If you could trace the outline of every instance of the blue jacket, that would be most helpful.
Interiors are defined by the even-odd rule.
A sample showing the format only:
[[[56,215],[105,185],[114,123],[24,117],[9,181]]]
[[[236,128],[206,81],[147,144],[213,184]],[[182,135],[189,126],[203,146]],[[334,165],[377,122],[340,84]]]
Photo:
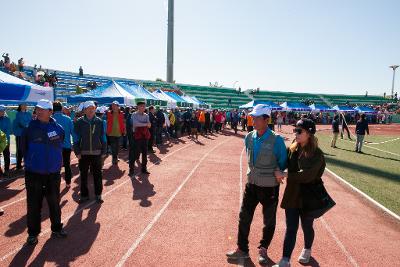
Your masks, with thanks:
[[[27,171],[39,174],[51,174],[60,172],[62,165],[62,148],[64,140],[64,129],[50,117],[50,122],[45,124],[37,120],[32,120],[22,134],[22,150],[24,157],[26,171]]]
[[[0,130],[6,134],[7,138],[8,144],[10,144],[11,124],[11,122],[7,115],[2,116],[4,117],[0,117]]]
[[[71,118],[65,115],[60,112],[55,112],[53,116],[53,117],[57,123],[61,125],[63,127],[65,134],[64,142],[63,144],[63,148],[70,149],[71,149],[71,138],[73,135],[73,129],[74,127]]]
[[[13,123],[13,131],[15,136],[21,136],[23,131],[29,124],[32,119],[32,114],[29,112],[25,112],[19,111],[21,112],[17,112],[16,117]]]

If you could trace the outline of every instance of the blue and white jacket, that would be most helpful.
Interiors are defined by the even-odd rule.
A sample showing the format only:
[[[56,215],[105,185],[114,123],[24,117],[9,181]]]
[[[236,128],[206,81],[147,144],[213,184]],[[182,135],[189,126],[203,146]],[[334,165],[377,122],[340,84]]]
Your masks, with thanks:
[[[25,170],[31,172],[39,174],[51,174],[60,172],[62,165],[62,152],[65,133],[63,127],[54,121],[51,117],[49,123],[43,123],[38,120],[32,120],[22,134],[22,151],[24,156],[25,166]]]

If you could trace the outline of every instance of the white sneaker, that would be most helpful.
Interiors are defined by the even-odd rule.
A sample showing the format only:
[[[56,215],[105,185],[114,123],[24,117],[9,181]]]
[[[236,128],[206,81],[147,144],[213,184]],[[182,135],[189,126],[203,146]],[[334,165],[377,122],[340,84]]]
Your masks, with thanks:
[[[309,263],[311,255],[311,249],[303,249],[298,259],[299,264],[300,263],[304,263],[303,264]]]
[[[277,264],[273,265],[273,267],[289,267],[291,266],[290,263],[289,259],[286,258],[282,258]]]

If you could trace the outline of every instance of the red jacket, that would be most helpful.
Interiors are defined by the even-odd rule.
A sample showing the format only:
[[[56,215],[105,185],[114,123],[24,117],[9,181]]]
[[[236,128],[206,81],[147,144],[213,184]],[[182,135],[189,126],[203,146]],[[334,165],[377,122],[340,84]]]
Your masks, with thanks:
[[[107,135],[111,134],[112,130],[113,123],[113,119],[114,117],[112,111],[108,111],[107,114]],[[119,124],[121,135],[124,135],[126,131],[125,127],[124,118],[124,113],[120,111],[119,114],[118,121],[119,119]]]

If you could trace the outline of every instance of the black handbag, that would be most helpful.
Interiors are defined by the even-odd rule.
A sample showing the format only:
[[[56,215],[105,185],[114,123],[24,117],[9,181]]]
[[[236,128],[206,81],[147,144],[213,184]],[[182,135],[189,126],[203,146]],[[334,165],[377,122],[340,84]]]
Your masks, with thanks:
[[[331,197],[326,190],[322,180],[317,181],[319,182],[313,183],[301,184],[301,192],[303,205],[302,210],[302,214],[308,217],[310,217],[315,219],[320,217],[336,205],[335,201]]]

